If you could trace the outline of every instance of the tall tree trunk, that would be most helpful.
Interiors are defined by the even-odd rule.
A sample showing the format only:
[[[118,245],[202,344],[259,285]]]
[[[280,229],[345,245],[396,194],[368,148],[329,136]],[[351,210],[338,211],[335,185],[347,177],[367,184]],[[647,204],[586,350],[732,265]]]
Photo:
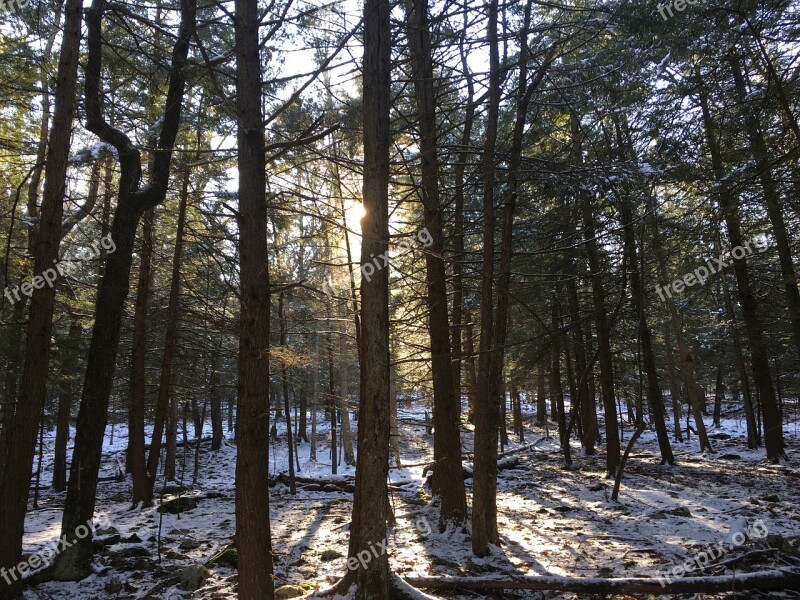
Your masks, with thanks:
[[[454,393],[460,409],[463,396],[462,367],[464,350],[463,319],[465,314],[464,302],[463,264],[465,260],[465,245],[464,241],[465,221],[464,213],[465,193],[465,172],[468,153],[464,151],[457,156],[455,168],[453,254],[453,307],[451,345]],[[467,55],[464,48],[467,28],[468,11],[465,4],[464,11],[465,27],[459,41],[462,68],[465,74],[467,86],[466,111],[464,126],[461,138],[461,147],[465,149],[470,145],[475,112],[474,99],[474,85],[467,61]],[[469,412],[470,417],[474,401],[474,388],[470,386],[468,380]],[[467,361],[473,361],[470,356]]]
[[[54,286],[44,285],[33,291],[28,319],[25,352],[17,406],[11,427],[4,433],[7,455],[0,478],[0,527],[3,532],[3,542],[0,546],[0,568],[10,569],[20,563],[22,552],[22,541],[37,434],[46,393],[55,298]],[[80,47],[82,0],[67,0],[55,92],[53,125],[50,133],[45,162],[46,177],[41,208],[39,214],[39,225],[33,250],[34,273],[40,274],[53,267],[58,260],[58,249],[61,233],[71,132],[76,104],[77,72]],[[13,597],[21,592],[21,581],[15,581],[10,584],[4,578],[0,583],[0,598]]]
[[[343,324],[343,330],[339,337],[339,410],[341,425],[342,440],[341,441],[343,447],[345,464],[349,466],[356,465],[350,424],[348,370],[346,346],[346,326]],[[341,308],[342,324],[346,323],[347,311],[347,303],[343,302]]]
[[[320,346],[320,336],[315,326],[314,337],[314,353],[312,363],[312,391],[311,414],[310,456],[309,460],[313,462],[317,461],[317,408],[320,391],[319,378]]]
[[[586,350],[584,344],[583,331],[580,320],[580,308],[577,292],[576,275],[573,268],[574,262],[570,260],[570,270],[573,276],[568,278],[566,283],[569,307],[571,315],[573,338],[573,345],[575,349],[575,358],[577,385],[577,408],[582,430],[582,441],[585,455],[590,456],[596,454],[595,445],[598,439],[599,431],[595,406],[590,391],[589,385],[592,375],[587,369],[593,368],[587,363]]]
[[[241,598],[272,600],[274,596],[272,547],[271,540],[268,479],[269,467],[269,357],[270,311],[268,262],[266,184],[265,173],[266,157],[262,105],[262,67],[260,58],[259,23],[261,17],[257,0],[235,0],[235,37],[238,138],[239,213],[239,235],[241,286],[240,340],[239,344],[236,485],[236,542],[238,554],[238,593]]]
[[[683,442],[682,427],[681,423],[682,415],[682,406],[679,380],[676,371],[674,363],[672,340],[672,336],[669,325],[664,333],[665,343],[665,353],[667,368],[667,372],[672,408],[674,432],[674,437],[676,441]]]
[[[210,396],[210,407],[212,431],[212,440],[211,447],[212,451],[217,451],[221,449],[224,436],[223,429],[222,401],[219,389],[219,357],[222,349],[221,344],[218,350],[211,359],[211,371],[208,385]]]
[[[545,383],[545,361],[541,360],[537,372],[537,424],[544,427],[547,423],[547,403]]]
[[[647,322],[645,310],[646,298],[642,282],[639,265],[639,258],[636,243],[632,208],[625,203],[621,209],[626,252],[628,256],[631,273],[630,277],[633,308],[637,315],[638,331],[641,344],[642,361],[647,378],[647,401],[656,429],[660,452],[662,457],[662,464],[666,463],[673,465],[675,461],[666,426],[665,411],[665,406],[659,381],[652,341],[651,331]],[[642,409],[637,418],[643,423]]]
[[[449,523],[462,523],[467,517],[466,496],[462,472],[460,436],[460,398],[456,395],[450,344],[442,211],[439,196],[439,179],[438,138],[436,127],[436,106],[431,39],[428,21],[428,0],[407,0],[407,32],[415,88],[419,130],[422,178],[420,193],[424,209],[425,226],[432,241],[430,248],[425,252],[429,329],[433,379],[434,471],[432,492],[441,498],[439,529],[443,532]]]
[[[288,379],[289,375],[285,357],[282,357],[280,361],[280,369],[281,385],[285,414],[287,435],[288,463],[290,486],[290,493],[296,495],[296,484],[295,479],[293,434],[291,424],[291,413],[289,401],[289,383]],[[288,353],[287,336],[287,326],[284,308],[284,293],[280,292],[278,298],[279,336],[280,346],[284,353]]]
[[[746,111],[746,124],[751,154],[756,165],[766,207],[778,251],[781,274],[785,290],[792,340],[800,357],[800,292],[791,252],[787,230],[782,208],[782,204],[772,170],[772,161],[767,148],[760,125],[761,118],[760,111],[755,107],[751,110],[746,99],[748,93],[739,57],[735,54],[727,59],[731,67],[736,88],[740,99]],[[789,115],[795,124],[793,113],[789,110]]]
[[[401,467],[400,444],[400,434],[398,418],[398,403],[397,396],[398,392],[397,385],[397,370],[394,361],[394,353],[390,357],[391,364],[390,365],[390,447],[392,460],[397,468]]]
[[[497,431],[498,419],[498,404],[490,384],[492,355],[495,342],[494,331],[494,310],[495,210],[494,201],[495,173],[495,155],[500,97],[500,78],[498,28],[498,0],[490,0],[488,7],[487,38],[489,49],[488,105],[484,139],[483,174],[483,213],[484,220],[481,283],[481,323],[478,368],[478,390],[475,409],[473,498],[472,525],[472,550],[476,556],[483,557],[489,554],[489,544],[500,543],[496,520]]]
[[[328,385],[328,394],[326,406],[329,419],[331,432],[330,442],[331,474],[337,474],[338,470],[338,456],[337,433],[338,420],[337,415],[338,411],[337,406],[338,402],[336,398],[336,383],[333,340],[331,331],[327,335],[327,341]],[[331,308],[331,302],[329,301],[327,307],[328,323],[333,323],[333,314]]]
[[[572,462],[570,448],[570,443],[567,428],[563,389],[561,380],[560,359],[560,351],[559,336],[556,332],[560,331],[560,309],[557,293],[553,301],[551,329],[554,334],[552,337],[552,366],[550,380],[551,397],[554,398],[558,410],[557,419],[559,434],[559,438],[567,467],[571,466]]]
[[[385,543],[388,508],[387,484],[389,455],[389,394],[390,382],[389,313],[388,297],[389,268],[377,269],[372,277],[361,281],[361,361],[357,467],[348,558],[355,558],[360,553],[370,553],[373,545]],[[363,239],[361,253],[361,266],[388,252],[389,232],[388,190],[390,177],[389,151],[391,142],[390,125],[390,67],[391,47],[390,4],[388,0],[364,0],[363,112],[364,171],[362,192],[366,214],[362,221]],[[353,582],[357,585],[356,600],[384,600],[389,598],[389,567],[387,554],[382,552],[365,566],[361,564],[356,570],[350,570],[343,580],[342,589],[348,589]]]
[[[145,364],[147,319],[151,277],[153,242],[154,210],[150,209],[143,218],[142,241],[136,299],[135,303],[133,325],[129,417],[129,437],[126,455],[133,481],[132,502],[135,506],[140,502],[149,507],[152,501],[152,493],[147,470],[145,447],[145,400],[146,378]]]
[[[619,464],[620,448],[616,401],[613,378],[613,369],[610,338],[610,329],[607,318],[604,286],[602,280],[602,269],[596,241],[596,236],[589,197],[584,199],[583,223],[585,227],[584,231],[591,272],[595,321],[597,328],[599,351],[601,393],[605,420],[607,453],[606,462],[606,470],[609,475],[616,473]]]
[[[185,223],[189,192],[189,184],[190,174],[188,168],[184,167],[181,172],[182,178],[179,199],[178,216],[169,295],[163,356],[156,407],[155,421],[148,462],[148,473],[150,480],[150,489],[151,499],[155,483],[161,450],[161,427],[164,421],[162,415],[166,416],[166,454],[164,462],[165,479],[170,481],[175,479],[177,446],[177,400],[173,393],[175,359],[178,353],[178,343],[180,308],[180,282]]]
[[[755,383],[759,400],[763,409],[764,434],[767,458],[773,462],[778,462],[780,458],[786,458],[782,414],[776,398],[770,372],[766,346],[756,301],[752,291],[746,258],[734,259],[733,262],[742,314],[749,342]],[[730,189],[728,182],[723,179],[725,175],[716,127],[711,114],[708,98],[704,91],[700,95],[702,112],[714,175],[720,185],[718,191],[721,213],[726,225],[732,248],[745,247],[740,224],[736,199]]]
[[[465,318],[465,338],[464,342],[465,348],[465,355],[462,359],[465,367],[465,374],[467,382],[468,394],[468,423],[474,423],[475,404],[477,400],[478,387],[477,378],[477,373],[475,363],[474,330],[471,315],[467,314]]]
[[[656,257],[660,286],[657,291],[662,300],[667,306],[672,326],[678,345],[678,354],[682,373],[690,408],[696,427],[701,453],[705,450],[713,452],[703,418],[703,408],[698,391],[697,377],[692,354],[685,337],[682,321],[674,301],[668,292],[665,298],[661,290],[666,288],[668,284],[665,255],[661,244],[662,236],[659,229],[654,199],[648,196],[648,209],[652,223],[651,231],[653,250]],[[677,393],[673,389],[672,394],[674,399]]]
[[[713,418],[715,427],[720,428],[721,412],[721,408],[724,397],[723,370],[723,366],[719,366],[718,368],[715,386],[715,396]]]
[[[96,0],[87,14],[88,46],[85,99],[87,128],[117,149],[121,167],[119,196],[111,231],[115,251],[109,254],[96,301],[95,318],[77,422],[76,436],[62,523],[62,534],[72,539],[77,527],[83,525],[93,516],[104,433],[119,341],[122,315],[128,292],[137,223],[144,212],[163,202],[167,192],[172,151],[180,123],[186,77],[186,61],[196,14],[195,0],[183,0],[181,6],[181,25],[174,47],[161,131],[152,163],[150,183],[139,189],[142,170],[140,154],[127,135],[108,124],[103,117],[101,85],[102,61],[102,22],[105,4],[104,0]],[[80,579],[91,572],[92,536],[88,535],[58,554],[51,576],[56,579]]]

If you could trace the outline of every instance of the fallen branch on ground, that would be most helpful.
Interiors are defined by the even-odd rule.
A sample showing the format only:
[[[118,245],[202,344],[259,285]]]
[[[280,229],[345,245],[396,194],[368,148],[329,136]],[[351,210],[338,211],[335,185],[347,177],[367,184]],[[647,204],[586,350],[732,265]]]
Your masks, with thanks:
[[[778,590],[800,590],[800,570],[775,570],[720,576],[677,578],[670,581],[665,576],[660,579],[654,578],[594,578],[547,576],[513,576],[502,579],[486,577],[404,577],[405,581],[416,587],[443,590],[506,590],[510,589],[547,590],[565,592],[581,592],[599,594],[626,593],[714,593],[730,591],[755,590],[773,591]]]

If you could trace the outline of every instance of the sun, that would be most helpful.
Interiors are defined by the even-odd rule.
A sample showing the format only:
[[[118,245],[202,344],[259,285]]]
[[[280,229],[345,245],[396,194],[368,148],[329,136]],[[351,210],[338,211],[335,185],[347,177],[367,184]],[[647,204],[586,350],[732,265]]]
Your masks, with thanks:
[[[366,210],[362,202],[354,202],[350,207],[345,210],[345,219],[347,228],[352,232],[360,234],[361,232],[361,220],[366,214]]]

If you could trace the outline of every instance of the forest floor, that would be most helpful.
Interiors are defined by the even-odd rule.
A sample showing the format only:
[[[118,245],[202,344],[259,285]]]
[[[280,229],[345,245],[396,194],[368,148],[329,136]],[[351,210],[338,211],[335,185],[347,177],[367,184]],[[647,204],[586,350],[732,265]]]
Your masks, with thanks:
[[[610,501],[613,482],[604,476],[604,455],[583,456],[577,441],[573,441],[573,468],[565,471],[558,443],[527,415],[525,444],[512,439],[506,450],[516,450],[517,466],[499,471],[498,506],[502,546],[486,559],[473,558],[468,533],[459,530],[437,531],[437,507],[432,505],[421,471],[431,458],[432,437],[421,422],[424,408],[401,410],[402,460],[405,467],[391,469],[392,500],[398,523],[389,530],[390,567],[399,575],[559,575],[581,577],[666,577],[673,566],[686,562],[711,545],[729,550],[714,563],[750,553],[754,556],[735,566],[742,571],[757,571],[798,558],[775,552],[751,552],[767,545],[767,539],[756,537],[734,548],[730,536],[745,522],[762,522],[772,545],[785,539],[782,552],[790,555],[800,547],[800,469],[796,467],[800,443],[796,410],[785,431],[791,462],[773,466],[764,459],[764,452],[747,450],[744,422],[726,417],[721,428],[712,430],[715,453],[699,454],[696,438],[673,445],[678,465],[662,467],[654,432],[645,432],[636,444],[627,465],[618,502]],[[130,479],[100,482],[95,520],[107,520],[112,527],[102,533],[107,545],[96,556],[95,574],[78,583],[50,582],[26,588],[25,599],[235,598],[235,572],[226,562],[230,551],[212,564],[208,562],[227,547],[235,532],[234,485],[236,447],[228,442],[219,452],[210,452],[210,442],[202,442],[198,482],[191,484],[195,448],[185,451],[185,475],[181,478],[183,457],[179,448],[178,481],[169,483],[159,503],[183,498],[182,514],[159,513],[158,508],[130,508]],[[319,426],[318,463],[309,461],[309,443],[300,443],[300,477],[323,480],[328,485],[302,486],[294,497],[281,482],[270,489],[276,584],[302,585],[310,589],[326,588],[344,574],[353,494],[337,490],[334,482],[346,483],[355,469],[341,464],[338,476],[331,476],[328,426]],[[23,550],[31,553],[58,540],[64,496],[49,489],[53,438],[47,435],[38,507],[28,512]],[[107,429],[102,476],[115,475],[124,461],[125,427],[116,425],[112,441]],[[511,591],[490,595],[470,591],[437,596],[451,598],[591,598],[588,594]],[[270,451],[272,476],[287,470],[285,425]],[[471,450],[472,434],[469,425],[463,435],[465,456]],[[763,597],[799,597],[789,590]],[[720,566],[706,569],[705,574],[726,572]]]

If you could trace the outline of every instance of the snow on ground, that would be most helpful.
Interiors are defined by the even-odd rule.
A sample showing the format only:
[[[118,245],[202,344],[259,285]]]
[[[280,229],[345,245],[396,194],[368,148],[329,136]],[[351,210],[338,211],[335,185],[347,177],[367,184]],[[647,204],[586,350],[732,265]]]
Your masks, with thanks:
[[[661,467],[655,432],[644,432],[630,456],[617,503],[609,500],[614,482],[604,477],[604,453],[583,457],[578,441],[573,441],[573,469],[565,470],[557,439],[549,438],[528,414],[525,443],[511,441],[506,450],[517,450],[518,466],[500,471],[498,485],[498,518],[503,545],[485,560],[472,557],[468,532],[460,530],[437,531],[438,508],[432,504],[421,472],[432,457],[432,437],[422,423],[424,407],[400,410],[403,468],[391,470],[391,499],[398,522],[388,531],[391,569],[401,576],[519,574],[657,578],[707,547],[728,539],[733,525],[744,517],[750,524],[760,519],[769,533],[796,542],[800,539],[799,470],[790,463],[775,465],[765,462],[763,450],[747,451],[744,426],[739,419],[725,419],[720,429],[711,431],[711,418],[706,418],[716,453],[698,455],[696,439],[673,444],[678,465]],[[173,577],[188,566],[204,564],[227,547],[235,531],[234,489],[235,445],[227,442],[218,453],[203,442],[199,480],[193,485],[194,447],[178,451],[178,482],[169,482],[159,503],[181,497],[194,500],[182,514],[160,514],[156,508],[131,508],[129,500],[130,480],[100,482],[95,520],[108,519],[121,540],[96,555],[96,574],[78,583],[51,582],[27,589],[25,598],[79,599],[110,598],[235,598],[235,572],[222,561],[212,567],[209,579],[196,592],[182,591]],[[353,494],[323,486],[327,491],[300,489],[295,497],[280,482],[270,489],[273,544],[277,584],[303,584],[309,589],[325,589],[344,574]],[[38,508],[28,512],[24,549],[27,554],[58,540],[64,496],[42,488]],[[319,422],[317,462],[310,462],[310,444],[299,444],[300,476],[327,482],[345,482],[355,469],[340,463],[338,476],[330,476],[329,426]],[[107,431],[102,476],[115,475],[124,463],[126,427],[116,425],[112,444],[110,427]],[[285,423],[279,425],[279,441],[270,447],[271,476],[288,470]],[[50,485],[53,433],[46,436],[41,487]],[[785,428],[790,458],[800,454],[797,421]],[[497,592],[497,598],[543,598],[541,592]],[[760,542],[755,540],[733,550],[725,558],[744,553]],[[469,454],[472,438],[471,425],[463,434],[464,453]],[[445,596],[452,598],[488,597],[474,592]],[[358,423],[352,422],[354,439]]]

